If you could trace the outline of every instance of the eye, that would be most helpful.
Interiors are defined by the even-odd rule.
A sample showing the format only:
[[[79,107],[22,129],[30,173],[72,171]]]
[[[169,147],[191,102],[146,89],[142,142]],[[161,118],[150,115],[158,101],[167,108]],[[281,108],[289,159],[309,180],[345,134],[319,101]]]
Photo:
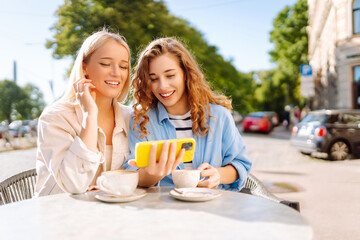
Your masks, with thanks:
[[[104,63],[100,63],[100,65],[105,66],[110,66],[110,64]]]
[[[128,68],[128,66],[120,66],[121,69],[127,70]]]
[[[150,78],[151,83],[152,82],[158,80],[158,78]]]
[[[172,74],[167,76],[169,78],[173,78],[175,75],[176,74]]]

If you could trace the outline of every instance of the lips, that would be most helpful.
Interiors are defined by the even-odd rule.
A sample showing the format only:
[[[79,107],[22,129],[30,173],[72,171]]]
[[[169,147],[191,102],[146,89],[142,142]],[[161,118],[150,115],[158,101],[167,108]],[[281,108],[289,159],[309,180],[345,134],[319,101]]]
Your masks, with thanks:
[[[175,91],[174,89],[173,91],[165,93],[160,93],[159,95],[164,98],[167,98],[171,96]]]
[[[112,86],[119,86],[120,84],[120,82],[114,81],[105,81],[106,84]]]

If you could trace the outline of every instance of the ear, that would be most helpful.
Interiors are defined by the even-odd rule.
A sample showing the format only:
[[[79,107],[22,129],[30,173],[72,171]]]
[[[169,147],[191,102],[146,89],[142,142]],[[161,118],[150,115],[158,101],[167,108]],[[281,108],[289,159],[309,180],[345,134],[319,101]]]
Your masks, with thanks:
[[[87,68],[87,64],[83,62],[82,65],[83,70],[83,74],[85,78],[88,78],[86,68]]]

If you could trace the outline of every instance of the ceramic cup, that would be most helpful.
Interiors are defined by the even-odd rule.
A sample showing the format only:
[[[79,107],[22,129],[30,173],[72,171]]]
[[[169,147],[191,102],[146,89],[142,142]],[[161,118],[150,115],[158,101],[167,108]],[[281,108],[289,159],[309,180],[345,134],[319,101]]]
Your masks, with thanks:
[[[118,170],[114,171],[107,171],[102,173],[97,179],[97,184],[100,190],[101,190],[109,194],[120,196],[125,196],[132,195],[136,189],[137,188],[139,176],[137,171],[123,170]]]
[[[181,170],[175,170],[172,174],[173,181],[176,187],[179,188],[192,188],[197,186],[200,180],[201,181],[204,179],[200,179],[200,174],[201,170],[193,169],[183,169]]]

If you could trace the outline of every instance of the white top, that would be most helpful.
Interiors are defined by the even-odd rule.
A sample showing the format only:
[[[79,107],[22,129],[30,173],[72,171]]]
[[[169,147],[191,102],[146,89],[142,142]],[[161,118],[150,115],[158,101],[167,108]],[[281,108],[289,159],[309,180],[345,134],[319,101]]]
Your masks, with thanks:
[[[97,176],[103,171],[102,165],[105,160],[105,155],[106,137],[102,129],[98,127],[98,138],[97,142],[98,152],[89,151],[79,136],[81,131],[84,119],[84,114],[78,102],[57,102],[44,110],[39,119],[38,132],[38,143],[36,165],[38,176],[35,191],[35,196],[41,196],[66,192],[75,193],[80,193],[85,192],[90,185],[95,185]],[[130,152],[128,142],[128,137],[130,114],[131,108],[114,101],[115,126],[112,139],[113,147],[111,164],[106,164],[107,168],[114,170],[121,169],[124,162]]]
[[[186,114],[182,115],[173,115],[168,113],[170,121],[175,128],[176,130],[176,135],[177,139],[184,138],[189,138],[193,137],[192,127],[191,114],[189,110]],[[184,168],[187,169],[193,169],[193,167],[192,162],[186,162],[188,163],[184,163]]]

